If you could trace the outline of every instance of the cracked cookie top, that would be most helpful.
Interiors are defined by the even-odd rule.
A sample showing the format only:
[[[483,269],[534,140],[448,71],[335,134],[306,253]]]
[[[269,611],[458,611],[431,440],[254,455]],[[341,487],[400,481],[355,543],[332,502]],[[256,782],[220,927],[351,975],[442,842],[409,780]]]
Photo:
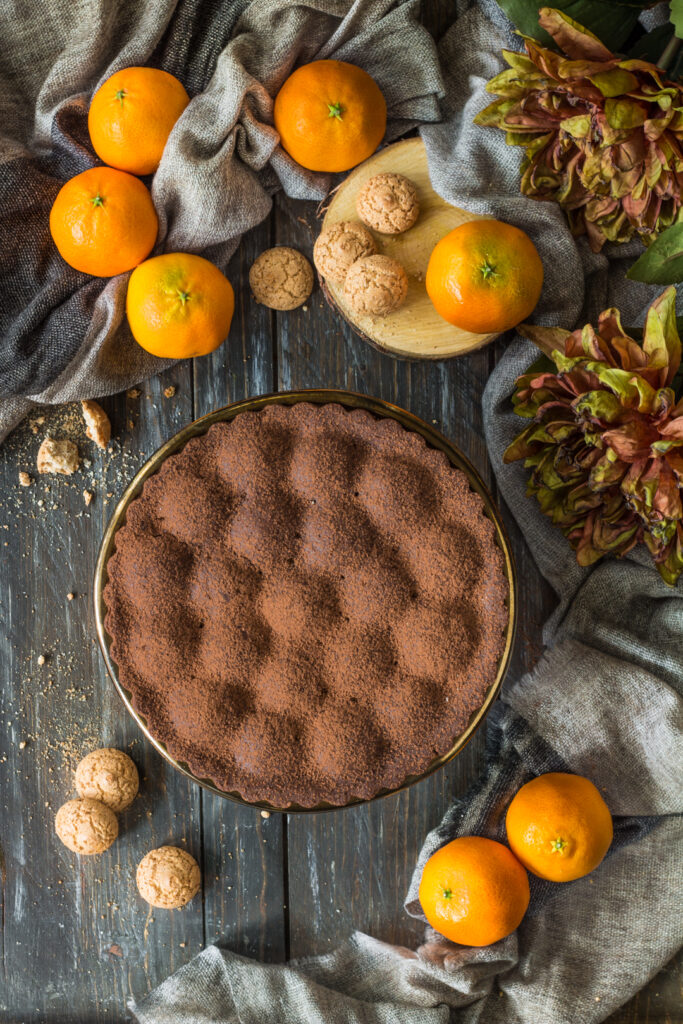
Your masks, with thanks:
[[[411,180],[402,175],[394,173],[381,173],[369,179],[359,192],[356,201],[357,212],[362,221],[371,228],[381,233],[390,235],[402,233],[412,227],[418,218],[420,210],[416,186]]]
[[[293,309],[303,304],[312,292],[314,281],[313,270],[308,260],[298,251],[283,245],[264,251],[256,260],[249,271],[249,283],[256,301],[272,309],[284,311]]]
[[[408,278],[404,268],[397,260],[385,255],[374,255],[357,260],[351,267],[345,279],[344,294],[346,300],[356,313],[385,316],[399,308],[405,301],[408,291]]]
[[[358,222],[342,221],[332,225],[328,230],[321,233],[315,243],[314,250],[314,263],[321,275],[336,284],[343,284],[350,267],[360,258],[376,254],[377,248],[374,238],[365,226]]]

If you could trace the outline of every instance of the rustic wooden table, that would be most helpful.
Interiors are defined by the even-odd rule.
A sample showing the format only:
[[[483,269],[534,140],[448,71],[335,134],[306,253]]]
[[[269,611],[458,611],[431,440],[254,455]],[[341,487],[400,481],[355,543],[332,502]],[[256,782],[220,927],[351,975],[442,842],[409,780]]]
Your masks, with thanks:
[[[0,449],[0,832],[1,932],[0,1021],[114,1022],[129,1020],[126,999],[141,996],[213,941],[246,955],[272,961],[331,950],[354,929],[413,948],[421,941],[422,926],[403,913],[402,902],[423,837],[476,777],[483,765],[483,729],[448,767],[401,794],[345,812],[268,817],[207,793],[168,767],[128,717],[107,675],[95,639],[91,587],[98,544],[114,504],[138,465],[185,423],[233,400],[276,390],[333,386],[376,395],[404,407],[436,425],[467,454],[496,494],[483,437],[480,396],[503,343],[449,362],[401,363],[374,350],[352,334],[315,291],[305,309],[274,315],[250,300],[248,267],[263,249],[282,242],[310,254],[318,223],[314,205],[279,197],[270,218],[245,238],[227,270],[238,297],[230,341],[211,356],[178,366],[142,385],[139,398],[121,394],[103,402],[112,419],[115,444],[104,454],[83,439],[78,408],[46,410],[44,424],[24,423]],[[121,819],[121,838],[101,857],[76,859],[52,833],[55,811],[72,792],[72,769],[83,754],[102,744],[128,749],[142,771],[141,795]],[[150,910],[137,895],[134,869],[146,851],[165,842],[186,846],[201,863],[202,893],[181,912]],[[503,509],[517,559],[522,613],[511,673],[517,675],[532,666],[540,654],[540,626],[552,607],[552,593],[540,578],[510,515]],[[673,963],[612,1019],[613,1024],[680,1021],[680,968]],[[45,432],[77,437],[88,463],[75,478],[37,477],[29,489],[18,486],[19,470],[35,473],[35,454]],[[448,22],[448,2],[434,0],[426,14],[436,34]],[[84,507],[83,489],[95,492],[91,506]]]
[[[114,448],[104,454],[83,438],[78,407],[50,410],[34,435],[29,418],[0,449],[0,816],[3,974],[0,980],[0,1021],[125,1021],[127,998],[141,996],[209,943],[217,941],[240,953],[269,960],[329,951],[354,929],[415,948],[423,928],[403,912],[402,902],[421,843],[455,796],[461,795],[483,767],[484,732],[480,731],[455,761],[429,779],[396,796],[341,813],[261,817],[260,813],[208,794],[168,767],[129,719],[105,671],[96,642],[90,589],[98,545],[114,503],[137,466],[184,423],[232,400],[275,390],[336,386],[383,397],[432,422],[464,450],[496,493],[482,434],[481,395],[487,376],[503,349],[502,343],[450,362],[406,363],[384,356],[353,335],[315,290],[306,309],[276,315],[251,301],[246,277],[257,253],[275,243],[292,244],[310,255],[317,224],[315,205],[279,198],[270,219],[244,239],[228,270],[237,292],[237,309],[229,342],[210,357],[179,365],[145,384],[136,399],[122,394],[104,401],[113,423]],[[72,768],[84,753],[103,744],[129,749],[143,775],[141,795],[121,818],[121,838],[102,857],[77,859],[53,837],[54,812],[72,793]],[[134,878],[137,863],[148,849],[166,843],[185,845],[201,863],[202,894],[180,912],[151,911],[137,895]],[[521,616],[512,674],[531,668],[540,653],[540,626],[552,606],[552,594],[539,576],[510,515],[504,510],[516,556],[521,594]],[[47,431],[77,438],[88,465],[74,478],[38,477],[29,489],[18,486],[19,470],[34,472],[38,442]],[[680,975],[672,964],[612,1020],[618,1022],[680,1021]],[[84,487],[96,494],[89,509],[83,504]]]

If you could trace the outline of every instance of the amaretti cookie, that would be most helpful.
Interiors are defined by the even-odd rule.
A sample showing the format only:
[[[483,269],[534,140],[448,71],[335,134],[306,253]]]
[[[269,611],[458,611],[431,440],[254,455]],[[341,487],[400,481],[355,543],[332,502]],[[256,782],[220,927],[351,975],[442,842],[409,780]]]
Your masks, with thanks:
[[[143,899],[152,906],[165,909],[178,909],[188,903],[198,892],[201,881],[200,869],[195,859],[183,849],[170,846],[163,846],[149,852],[139,864],[136,875],[137,887]]]
[[[86,855],[93,855],[101,853],[108,849],[118,836],[118,822],[115,814],[108,806],[91,799],[73,799],[61,806],[57,813],[55,821],[55,830],[58,837],[66,847],[77,854]]]
[[[363,222],[371,228],[383,234],[392,235],[402,233],[414,225],[419,215],[420,209],[416,186],[405,176],[394,173],[382,173],[369,179],[358,193],[356,204],[357,213]]]
[[[354,311],[361,314],[385,316],[395,311],[404,303],[408,292],[408,278],[403,266],[393,258],[382,255],[374,255],[357,260],[350,269],[346,277],[344,287],[344,297]]]
[[[279,246],[262,252],[252,266],[249,273],[249,283],[256,301],[273,309],[283,311],[291,310],[303,304],[311,294],[314,282],[313,270],[308,260],[298,251],[286,246]]]
[[[137,769],[131,758],[123,752],[114,748],[102,748],[93,751],[84,757],[78,765],[75,774],[75,783],[77,791],[81,797],[97,800],[109,807],[115,812],[121,812],[132,803],[139,790],[139,778]]]
[[[363,257],[378,253],[374,237],[362,223],[342,220],[320,234],[315,244],[313,254],[315,266],[323,277],[336,284],[343,284],[347,274],[354,262]]]

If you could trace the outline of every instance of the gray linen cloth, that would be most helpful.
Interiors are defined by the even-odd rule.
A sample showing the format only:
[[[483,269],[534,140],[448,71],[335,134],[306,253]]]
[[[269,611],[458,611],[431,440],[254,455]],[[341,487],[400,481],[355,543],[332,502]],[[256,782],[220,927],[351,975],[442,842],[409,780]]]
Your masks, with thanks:
[[[650,979],[678,949],[683,939],[681,849],[683,837],[683,593],[666,587],[645,555],[605,563],[581,570],[564,538],[525,495],[525,472],[519,464],[502,467],[502,452],[523,424],[512,412],[509,399],[515,379],[536,357],[532,344],[516,339],[491,377],[484,396],[486,440],[501,492],[516,519],[542,572],[556,590],[560,604],[545,628],[546,653],[530,675],[509,680],[487,723],[488,765],[484,776],[426,839],[406,901],[407,912],[422,917],[416,893],[423,864],[436,848],[458,835],[476,833],[503,839],[505,807],[518,787],[537,773],[556,769],[588,775],[601,789],[615,818],[615,841],[604,863],[589,877],[558,886],[533,878],[530,910],[516,933],[487,949],[458,947],[429,930],[419,951],[395,948],[358,933],[329,956],[298,961],[286,966],[262,965],[211,946],[132,1009],[141,1024],[207,1024],[214,1021],[267,1024],[283,1022],[378,1024],[475,1024],[592,1024],[606,1018]],[[520,47],[494,3],[459,4],[459,20],[442,41],[440,56],[447,78],[446,121],[423,129],[434,187],[449,201],[517,223],[531,234],[543,256],[547,277],[538,320],[570,327],[615,302],[625,311],[625,322],[634,322],[657,292],[624,281],[624,269],[634,251],[595,255],[571,237],[557,206],[532,202],[519,195],[519,153],[506,147],[501,133],[472,127],[472,117],[485,105],[484,82],[500,69],[500,46]]]
[[[290,196],[320,200],[328,193],[331,177],[304,171],[283,152],[272,124],[273,97],[295,64],[332,57],[361,65],[376,78],[388,102],[388,141],[415,124],[438,120],[442,83],[434,41],[417,19],[417,0],[226,0],[219,5],[209,0],[55,0],[47,6],[0,4],[0,413],[0,442],[35,403],[57,403],[118,392],[170,364],[144,352],[133,340],[124,314],[128,273],[104,281],[69,268],[58,255],[48,231],[49,210],[62,182],[97,163],[88,139],[87,112],[91,94],[109,75],[126,66],[150,63],[179,76],[193,98],[173,130],[150,188],[161,226],[154,253],[177,251],[199,252],[225,270],[242,234],[269,215],[272,192],[281,185]]]

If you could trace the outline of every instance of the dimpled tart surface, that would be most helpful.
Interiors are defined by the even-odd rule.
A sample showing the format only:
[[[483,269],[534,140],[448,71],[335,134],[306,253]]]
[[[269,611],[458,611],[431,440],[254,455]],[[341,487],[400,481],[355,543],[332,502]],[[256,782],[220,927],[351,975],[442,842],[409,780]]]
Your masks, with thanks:
[[[448,750],[483,702],[505,647],[508,587],[503,558],[480,497],[470,489],[467,477],[421,437],[393,420],[334,404],[300,404],[277,404],[218,423],[165,461],[130,505],[107,568],[106,621],[121,682],[154,736],[197,775],[250,801],[267,801],[275,806],[340,804],[398,786]]]

